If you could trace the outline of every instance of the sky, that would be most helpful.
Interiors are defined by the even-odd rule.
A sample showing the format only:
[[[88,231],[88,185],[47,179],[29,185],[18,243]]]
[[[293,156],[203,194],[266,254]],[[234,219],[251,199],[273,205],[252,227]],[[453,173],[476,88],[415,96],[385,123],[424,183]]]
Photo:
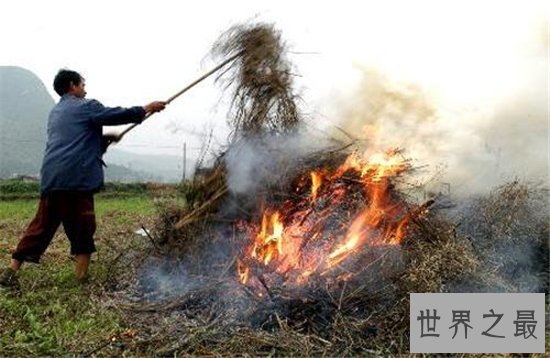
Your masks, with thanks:
[[[1,65],[16,65],[33,71],[45,84],[56,100],[51,84],[58,69],[66,67],[76,70],[86,78],[88,97],[97,99],[108,106],[144,105],[150,101],[166,99],[223,60],[209,58],[209,50],[218,37],[232,25],[253,21],[272,22],[289,46],[289,58],[295,66],[296,91],[303,99],[303,110],[322,127],[340,122],[339,103],[353,96],[364,81],[366,69],[381,74],[392,81],[414,84],[427,93],[435,107],[464,114],[476,108],[489,112],[498,110],[503,103],[523,91],[545,92],[548,100],[548,67],[540,67],[541,60],[548,62],[548,4],[543,1],[331,1],[197,1],[191,2],[162,0],[148,1],[37,1],[19,0],[0,2]],[[222,144],[227,133],[227,96],[213,80],[207,80],[178,99],[165,110],[131,132],[118,146],[123,149],[141,153],[159,153],[180,155],[184,141],[191,156],[198,152],[207,132],[213,130],[216,143]],[[546,81],[535,80],[537,88],[532,88],[532,77],[544,76],[546,70]],[[530,72],[534,62],[542,71]]]

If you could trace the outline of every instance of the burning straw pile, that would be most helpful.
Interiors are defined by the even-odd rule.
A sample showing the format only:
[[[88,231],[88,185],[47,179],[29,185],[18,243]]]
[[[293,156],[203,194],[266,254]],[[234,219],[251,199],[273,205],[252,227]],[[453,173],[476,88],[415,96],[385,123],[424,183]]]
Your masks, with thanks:
[[[381,152],[360,150],[356,145],[343,145],[309,153],[293,160],[279,163],[271,181],[260,181],[253,192],[236,194],[228,189],[227,151],[220,156],[208,175],[193,183],[189,190],[189,206],[184,209],[165,210],[154,233],[155,250],[151,253],[136,253],[119,261],[129,276],[114,285],[127,302],[117,304],[127,312],[127,323],[139,331],[133,344],[138,351],[152,349],[159,353],[227,354],[342,355],[373,353],[403,353],[408,351],[409,292],[443,292],[469,284],[486,287],[490,284],[483,274],[484,261],[475,243],[455,225],[431,208],[435,200],[415,203],[406,187],[406,178],[414,169],[401,151],[394,149]],[[228,73],[234,87],[231,149],[251,142],[262,145],[272,137],[278,138],[298,130],[300,119],[294,100],[290,73],[279,34],[269,25],[233,27],[214,47],[217,52],[226,55],[242,52],[242,56]],[[504,207],[489,220],[487,228],[510,213],[510,207]]]

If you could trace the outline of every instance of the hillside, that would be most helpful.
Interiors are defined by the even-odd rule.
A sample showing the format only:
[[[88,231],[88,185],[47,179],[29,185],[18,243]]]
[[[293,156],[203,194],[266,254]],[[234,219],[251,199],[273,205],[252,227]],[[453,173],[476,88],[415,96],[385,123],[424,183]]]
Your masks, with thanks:
[[[0,66],[0,177],[7,177],[17,174],[37,175],[45,146],[45,138],[47,115],[54,105],[54,101],[47,91],[41,80],[33,73],[23,68],[10,66]]]

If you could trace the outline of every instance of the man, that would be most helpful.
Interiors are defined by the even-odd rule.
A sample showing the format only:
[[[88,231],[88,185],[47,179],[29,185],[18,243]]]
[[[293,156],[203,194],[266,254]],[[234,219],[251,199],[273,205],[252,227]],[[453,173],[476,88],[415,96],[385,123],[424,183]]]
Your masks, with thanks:
[[[148,113],[153,113],[164,110],[166,103],[159,101],[152,102],[142,107],[137,106],[128,108],[117,107],[113,108],[104,107],[99,101],[86,99],[85,80],[75,71],[61,69],[54,79],[54,90],[62,97],[50,113],[47,126],[47,143],[41,170],[40,200],[37,212],[13,253],[9,267],[0,274],[0,286],[9,287],[18,286],[16,273],[25,261],[37,263],[49,245],[58,227],[62,222],[71,247],[71,253],[75,260],[75,275],[77,280],[81,281],[85,280],[92,253],[96,251],[93,238],[96,227],[93,195],[103,186],[104,176],[101,158],[106,140],[102,135],[102,126],[140,123]]]

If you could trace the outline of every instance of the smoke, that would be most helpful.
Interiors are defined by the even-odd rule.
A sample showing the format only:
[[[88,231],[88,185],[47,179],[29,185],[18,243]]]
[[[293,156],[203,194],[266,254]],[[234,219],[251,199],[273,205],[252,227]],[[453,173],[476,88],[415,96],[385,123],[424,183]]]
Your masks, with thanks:
[[[165,309],[179,299],[186,298],[181,307],[186,313],[193,312],[210,312],[223,315],[223,320],[226,324],[243,319],[243,312],[258,304],[246,292],[234,273],[233,261],[236,252],[234,232],[228,225],[212,225],[196,235],[201,235],[201,244],[181,252],[175,249],[168,252],[155,252],[151,255],[138,260],[130,259],[132,268],[128,271],[133,271],[137,279],[128,280],[127,284],[122,284],[114,289],[123,291],[132,302],[143,302],[152,311]],[[127,264],[124,270],[128,270]]]
[[[549,172],[548,33],[544,27],[543,35],[528,48],[519,48],[513,59],[503,59],[508,66],[496,76],[494,72],[484,77],[476,77],[464,70],[463,77],[472,79],[468,89],[463,80],[452,93],[444,93],[445,86],[438,87],[428,82],[399,80],[388,72],[371,68],[359,68],[362,78],[351,93],[340,97],[332,103],[337,124],[346,132],[366,141],[367,147],[381,150],[394,147],[403,148],[407,156],[413,159],[413,164],[424,169],[418,176],[424,182],[443,168],[438,184],[447,184],[453,197],[448,207],[458,205],[454,209],[439,213],[458,226],[457,234],[470,241],[481,266],[476,279],[447,283],[447,288],[454,292],[542,292],[548,289],[548,187],[532,188],[533,182],[547,185]],[[491,71],[487,62],[475,68],[476,75]],[[457,74],[448,78],[447,88],[451,88]],[[470,90],[473,94],[460,97],[461,92]]]
[[[282,136],[278,135],[266,136],[243,139],[230,147],[225,156],[225,161],[228,172],[227,181],[230,191],[235,194],[244,194],[253,195],[261,188],[278,183],[286,169],[296,167],[297,162],[306,155],[327,147],[329,142],[318,138],[314,140],[301,132],[295,134]]]
[[[444,129],[437,119],[438,113],[426,93],[422,92],[421,88],[411,84],[403,84],[392,82],[383,75],[372,70],[364,69],[363,78],[356,92],[348,98],[341,98],[336,105],[340,109],[338,125],[347,133],[365,141],[368,147],[376,148],[382,150],[392,146],[407,149],[408,153],[421,158],[432,155],[439,145],[444,134]]]
[[[184,294],[196,288],[200,283],[190,275],[184,264],[171,262],[164,258],[150,257],[141,268],[141,272],[138,276],[142,294],[144,299],[151,300],[160,300],[172,297],[178,294]]]
[[[503,70],[498,72],[490,67],[491,63],[480,58],[479,64],[473,63],[461,69],[449,69],[449,74],[439,73],[436,86],[433,79],[424,81],[421,73],[413,80],[408,81],[391,77],[391,73],[371,68],[358,68],[362,78],[352,93],[333,101],[332,106],[337,109],[335,119],[344,130],[366,140],[371,147],[382,149],[389,147],[401,147],[420,165],[428,165],[432,171],[443,165],[446,169],[443,181],[450,182],[454,193],[484,193],[496,185],[516,177],[528,180],[547,180],[549,167],[548,126],[548,34],[544,25],[528,34],[528,46],[510,45],[487,55],[497,58],[494,65]],[[501,44],[500,38],[494,38],[495,43]],[[462,71],[462,77],[456,75]]]
[[[339,126],[348,133],[355,134],[367,142],[367,146],[381,150],[393,147],[403,148],[418,166],[428,165],[432,172],[443,165],[446,169],[443,181],[450,182],[455,192],[484,193],[495,185],[515,177],[541,180],[548,174],[548,111],[542,82],[543,76],[532,76],[529,85],[517,90],[514,96],[506,99],[494,107],[454,110],[442,104],[431,94],[416,85],[396,82],[372,70],[364,70],[362,82],[351,98],[342,99],[336,105],[341,108]],[[540,66],[537,72],[542,72],[544,66]]]

